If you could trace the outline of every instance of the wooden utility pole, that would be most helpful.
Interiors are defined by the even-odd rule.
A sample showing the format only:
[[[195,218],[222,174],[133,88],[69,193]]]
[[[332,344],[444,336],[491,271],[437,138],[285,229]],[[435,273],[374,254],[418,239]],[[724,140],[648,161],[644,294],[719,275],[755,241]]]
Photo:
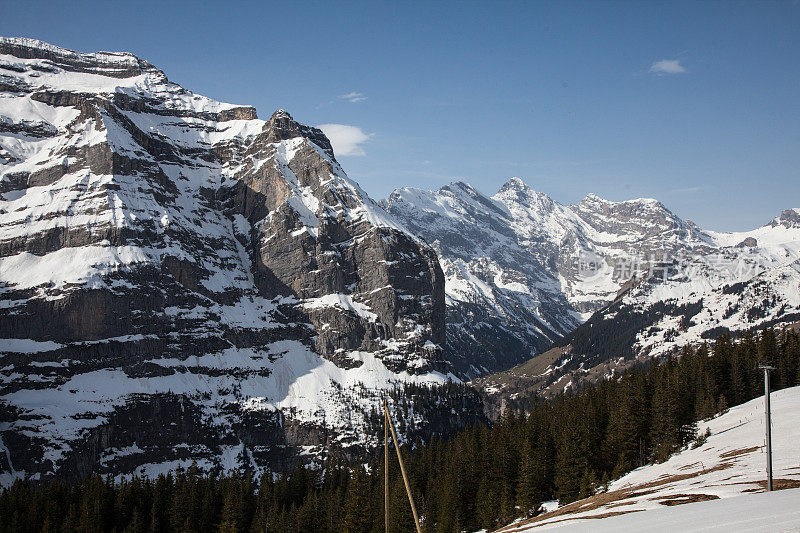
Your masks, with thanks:
[[[385,419],[391,431],[393,440],[399,463],[405,487],[413,514],[417,533],[422,533],[420,526],[417,512],[411,491],[402,456],[400,450],[396,432],[388,407],[388,402],[384,399],[384,407]],[[388,518],[388,502],[387,504],[387,520]]]

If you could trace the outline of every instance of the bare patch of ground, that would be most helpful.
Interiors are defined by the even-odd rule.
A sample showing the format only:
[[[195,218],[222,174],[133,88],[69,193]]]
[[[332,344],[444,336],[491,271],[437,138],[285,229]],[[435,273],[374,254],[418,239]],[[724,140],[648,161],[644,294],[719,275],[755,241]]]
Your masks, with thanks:
[[[719,496],[706,494],[674,494],[666,497],[654,498],[653,500],[658,502],[663,505],[672,506],[719,499]]]
[[[632,505],[638,502],[635,501],[622,501],[624,502],[615,503],[607,505],[608,508],[613,508],[631,505]]]
[[[628,514],[641,511],[642,510],[631,510],[627,511],[615,511],[604,513],[597,514],[583,517],[577,517],[580,519],[598,519],[621,515]]]
[[[512,533],[522,527],[526,527],[547,520],[549,524],[575,518],[597,518],[605,515],[601,514],[586,516],[568,516],[594,510],[604,506],[608,507],[621,501],[655,493],[658,487],[699,476],[706,473],[727,469],[732,466],[732,463],[726,462],[704,470],[667,476],[651,482],[618,490],[598,494],[569,504],[555,511],[547,513],[525,520],[503,529],[497,532]],[[618,514],[623,514],[636,511],[635,510],[615,512]],[[564,516],[561,520],[551,520],[551,519]]]
[[[754,447],[744,448],[737,449],[728,451],[721,454],[720,453],[720,457],[724,459],[729,459],[737,457],[751,453],[760,449],[759,445]]]
[[[548,522],[548,524],[553,524],[570,520],[583,519],[598,519],[629,514],[642,511],[641,509],[633,509],[635,510],[621,511],[612,511],[588,516],[572,517],[565,517],[559,520],[553,520]],[[519,530],[520,527],[529,525],[529,522],[522,522],[511,527],[497,530],[493,533],[513,533]]]
[[[796,488],[800,488],[800,480],[781,478],[773,479],[773,490],[780,490]],[[759,485],[761,489],[747,489],[742,492],[762,492],[767,490],[767,480],[754,481],[754,483]]]

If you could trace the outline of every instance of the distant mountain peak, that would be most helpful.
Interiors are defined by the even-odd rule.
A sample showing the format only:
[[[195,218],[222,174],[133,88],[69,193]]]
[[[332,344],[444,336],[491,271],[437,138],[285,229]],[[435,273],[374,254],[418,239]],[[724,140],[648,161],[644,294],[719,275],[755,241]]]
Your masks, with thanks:
[[[335,159],[334,153],[330,141],[321,129],[305,125],[298,122],[292,117],[290,113],[283,109],[277,109],[264,126],[264,131],[268,131],[267,142],[278,142],[300,137],[304,137],[315,144],[327,154],[331,159]]]
[[[277,142],[303,136],[303,126],[294,120],[292,116],[282,108],[273,113],[265,126],[265,131],[267,128],[270,132],[268,142]]]
[[[506,183],[501,186],[499,192],[510,191],[508,190],[519,191],[530,191],[532,190],[521,178],[517,177],[511,177]]]
[[[781,225],[787,228],[800,228],[800,208],[794,208],[788,209],[782,211],[780,216],[773,220],[771,226]]]
[[[465,195],[471,198],[481,197],[485,196],[476,189],[471,184],[461,180],[457,180],[445,185],[439,189],[440,192],[444,192],[459,196]]]
[[[446,190],[459,189],[469,191],[475,191],[475,188],[469,183],[462,180],[458,180],[451,182],[441,188]]]
[[[587,201],[591,202],[596,201],[601,201],[605,202],[608,201],[600,197],[596,194],[592,192],[590,192],[584,197],[583,201]]]
[[[661,202],[653,198],[636,198],[619,201],[614,201],[601,197],[595,193],[589,193],[581,200],[580,204],[593,204],[591,203],[609,205],[634,204],[658,206],[666,209]]]

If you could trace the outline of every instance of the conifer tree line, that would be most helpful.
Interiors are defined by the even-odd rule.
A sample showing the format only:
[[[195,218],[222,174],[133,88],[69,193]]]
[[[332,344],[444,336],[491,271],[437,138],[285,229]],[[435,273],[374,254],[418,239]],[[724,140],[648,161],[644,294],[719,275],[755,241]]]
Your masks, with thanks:
[[[609,481],[645,463],[663,461],[696,438],[696,421],[763,394],[763,373],[756,368],[758,360],[769,360],[778,368],[773,374],[773,389],[797,385],[800,377],[800,333],[768,329],[759,334],[746,334],[735,342],[728,336],[719,337],[712,346],[686,347],[679,356],[628,371],[624,375],[562,394],[552,400],[532,400],[520,410],[509,409],[494,425],[476,423],[448,439],[439,438],[403,450],[424,531],[444,533],[496,528],[522,515],[535,513],[543,501],[556,498],[565,503],[591,495]],[[320,532],[383,533],[383,454],[377,453],[367,465],[349,465],[329,460],[323,469],[298,466],[277,476],[263,476],[257,483],[248,472],[225,476],[203,475],[194,467],[151,480],[136,479],[115,483],[96,474],[74,483],[59,481],[36,485],[20,481],[0,493],[0,533],[13,532]],[[413,520],[396,459],[390,462],[390,532],[413,532]]]

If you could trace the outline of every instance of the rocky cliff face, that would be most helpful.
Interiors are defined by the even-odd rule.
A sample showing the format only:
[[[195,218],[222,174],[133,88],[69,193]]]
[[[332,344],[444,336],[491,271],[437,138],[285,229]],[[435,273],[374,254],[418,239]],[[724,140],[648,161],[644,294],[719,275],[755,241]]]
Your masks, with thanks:
[[[444,277],[434,251],[392,219],[345,175],[323,133],[278,110],[267,122],[258,119],[254,108],[215,102],[169,82],[162,71],[128,53],[79,54],[30,39],[0,39],[0,459],[0,476],[41,478],[56,474],[155,472],[197,460],[204,468],[266,467],[303,452],[356,453],[371,444],[370,414],[387,390],[409,383],[430,387],[445,384],[449,368],[441,356],[444,342]],[[445,400],[437,408],[451,413]]]
[[[490,198],[464,183],[455,183],[432,192],[406,188],[395,191],[384,203],[386,209],[437,249],[446,276],[447,322],[447,356],[463,374],[473,377],[519,364],[554,344],[563,345],[561,334],[575,344],[565,357],[546,363],[539,385],[561,391],[571,380],[559,381],[568,370],[580,371],[606,364],[613,356],[646,357],[672,352],[685,343],[700,341],[717,333],[789,320],[799,311],[800,235],[796,210],[788,210],[762,228],[745,233],[720,233],[703,230],[675,215],[654,199],[611,202],[590,194],[576,205],[563,206],[514,177]],[[479,347],[480,357],[464,357],[471,345]],[[593,320],[574,330],[591,316]],[[597,328],[601,319],[607,327]]]

